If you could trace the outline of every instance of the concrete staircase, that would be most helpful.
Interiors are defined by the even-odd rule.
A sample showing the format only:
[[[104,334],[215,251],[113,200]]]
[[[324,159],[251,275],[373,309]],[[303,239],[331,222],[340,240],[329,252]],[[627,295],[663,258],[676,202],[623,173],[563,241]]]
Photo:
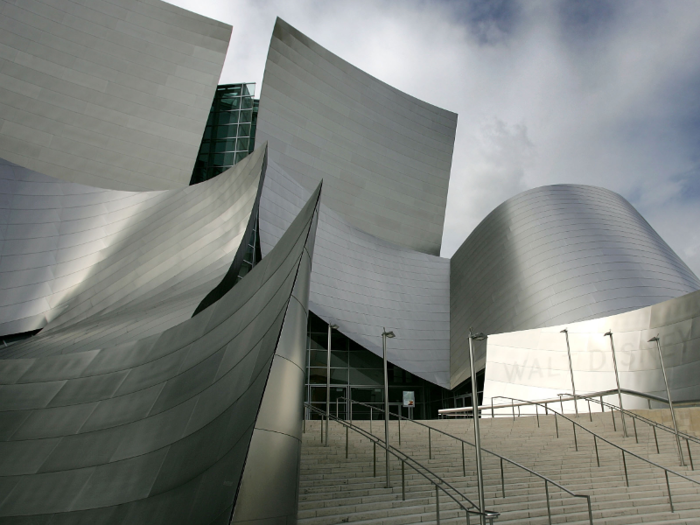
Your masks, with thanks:
[[[669,474],[675,512],[671,512],[664,472],[628,455],[626,459],[630,487],[626,486],[621,452],[598,440],[599,468],[592,436],[577,428],[578,452],[575,448],[571,423],[558,418],[559,435],[557,439],[554,416],[539,416],[539,428],[535,417],[481,419],[483,447],[515,461],[564,486],[574,493],[591,496],[594,524],[618,525],[637,524],[700,524],[700,486]],[[342,523],[399,525],[436,522],[435,487],[424,478],[407,467],[405,473],[406,500],[402,501],[401,464],[392,457],[391,488],[386,488],[384,453],[377,447],[377,477],[373,477],[373,447],[369,441],[353,431],[349,432],[349,455],[345,458],[345,429],[337,423],[330,422],[330,447],[321,443],[319,421],[307,421],[302,454],[298,523],[305,525],[329,525]],[[501,513],[495,523],[549,524],[544,480],[504,462],[504,498],[502,492],[500,460],[489,454],[483,454],[486,508]],[[429,448],[427,428],[402,421],[400,450],[426,466],[473,501],[478,501],[473,447],[465,445],[466,477],[463,472],[461,443],[432,430]],[[602,436],[632,452],[700,481],[700,474],[679,466],[674,437],[658,432],[661,454],[657,454],[652,431],[645,425],[637,425],[639,444],[635,442],[631,420],[627,424],[631,437],[623,438],[618,414],[617,432],[613,431],[610,413],[594,414],[592,423],[587,413],[577,416],[576,421]],[[573,497],[550,484],[548,488],[552,523],[589,524],[587,500]],[[424,421],[432,427],[473,442],[472,420],[459,419]],[[466,524],[465,512],[440,491],[440,522]],[[398,446],[398,423],[391,421],[390,444]],[[383,421],[372,423],[373,434],[383,438]],[[354,422],[369,431],[369,421]],[[472,516],[471,523],[479,524],[478,517]],[[700,470],[700,448],[699,453],[696,462]]]

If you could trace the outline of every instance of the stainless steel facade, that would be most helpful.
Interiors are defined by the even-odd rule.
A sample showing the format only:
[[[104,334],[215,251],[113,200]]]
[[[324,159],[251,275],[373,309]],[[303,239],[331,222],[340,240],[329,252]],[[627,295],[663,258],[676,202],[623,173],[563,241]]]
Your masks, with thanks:
[[[440,250],[457,115],[426,103],[399,91],[351,65],[317,44],[279,18],[275,26],[265,67],[258,118],[257,141],[269,141],[271,159],[309,191],[313,190],[320,180],[324,180],[324,204],[360,230],[395,244],[437,256]]]
[[[292,524],[296,514],[298,452],[301,406],[292,413],[285,411],[290,399],[300,399],[304,380],[294,356],[303,355],[307,289],[318,196],[317,190],[276,246],[248,275],[218,301],[195,316],[171,326],[168,310],[159,311],[165,318],[159,328],[146,334],[104,321],[118,315],[94,310],[54,328],[51,323],[33,339],[10,346],[15,357],[0,359],[0,411],[2,438],[0,445],[0,520],[27,524],[39,521],[61,523],[167,524],[226,523],[242,501],[248,477],[243,474],[256,462],[257,442],[268,443],[266,429],[287,430],[289,437],[272,440],[281,445],[279,461],[266,461],[263,487],[285,503],[283,516]],[[140,317],[152,307],[136,296],[117,314],[123,319]],[[76,347],[76,332],[90,331]],[[250,519],[258,519],[261,509],[257,506]],[[200,200],[189,203],[196,208]]]
[[[341,332],[377,355],[382,356],[382,327],[396,331],[396,335],[388,349],[390,361],[417,376],[444,387],[449,387],[449,260],[397,246],[360,230],[324,205],[324,193],[317,234],[309,302],[311,310],[325,321],[337,324]],[[271,159],[268,166],[260,206],[260,237],[263,256],[271,249],[308,197],[308,192]]]
[[[662,302],[700,289],[700,281],[630,204],[619,195],[601,188],[576,185],[555,185],[530,190],[504,202],[482,221],[451,259],[451,382],[454,387],[469,376],[467,333],[471,325],[476,331],[492,334],[554,325],[603,317]],[[483,349],[478,356],[476,367],[483,368]]]
[[[621,388],[643,392],[666,398],[666,391],[656,343],[648,341],[658,333],[672,397],[676,401],[700,398],[700,291],[629,312],[576,323],[489,336],[486,354],[486,371],[484,391],[484,403],[489,404],[492,397],[500,395],[532,400],[555,398],[559,393],[571,393],[571,382],[564,334],[559,332],[564,328],[568,328],[575,385],[578,395],[617,388],[616,383],[610,341],[604,334],[610,330],[613,335]],[[647,408],[646,400],[624,395],[624,408]],[[572,403],[564,404],[566,412],[575,411]],[[616,395],[608,397],[608,401],[618,405]],[[579,402],[579,410],[587,410],[587,404]],[[494,404],[505,401],[494,398]],[[599,410],[598,406],[592,403],[592,409]]]
[[[266,153],[263,147],[234,168],[209,183],[175,190],[137,193],[98,189],[57,180],[7,163],[0,163],[2,211],[0,225],[4,238],[0,246],[0,336],[38,329],[49,323],[54,327],[98,312],[111,313],[113,322],[120,322],[118,313],[128,304],[131,309],[136,299],[151,305],[137,321],[146,330],[151,316],[163,322],[161,308],[169,309],[173,324],[189,317],[197,305],[199,292],[211,290],[226,272],[241,241],[255,201]]]
[[[197,15],[159,0],[102,0],[98,1],[0,0],[0,157],[52,177],[97,187],[125,190],[156,190],[186,186],[189,182],[212,99],[221,72],[232,26]]]

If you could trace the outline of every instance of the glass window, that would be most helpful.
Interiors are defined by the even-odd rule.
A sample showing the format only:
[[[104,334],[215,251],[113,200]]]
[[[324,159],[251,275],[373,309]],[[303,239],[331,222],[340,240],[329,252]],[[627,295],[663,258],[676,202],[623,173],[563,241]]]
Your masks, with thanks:
[[[240,124],[239,127],[238,131],[238,135],[242,137],[249,136],[250,136],[250,124]]]
[[[237,154],[230,152],[224,154],[224,163],[222,164],[229,166],[234,165],[237,161],[235,157]]]
[[[349,352],[350,358],[350,366],[357,368],[383,368],[383,359],[371,352],[363,349],[364,350],[357,350]]]
[[[219,125],[234,124],[238,123],[238,115],[239,115],[238,111],[226,111],[219,114],[219,118],[218,123]]]
[[[355,385],[383,385],[384,382],[382,369],[360,369],[350,368],[350,384]]]
[[[323,333],[315,332],[310,332],[308,335],[308,348],[315,349],[327,349],[327,334]]]
[[[246,151],[242,151],[244,152],[239,152],[235,153],[235,158],[234,163],[237,163],[244,159],[246,156],[247,158],[248,152]]]
[[[249,109],[253,108],[253,99],[250,97],[244,97],[242,100],[241,108],[244,109]]]
[[[326,384],[326,367],[309,367],[309,384]]]
[[[231,151],[235,149],[235,139],[231,139],[229,140],[224,140],[218,141],[214,143],[214,149],[215,153],[221,153],[227,151]]]
[[[348,353],[340,351],[339,353],[334,350],[332,350],[331,355],[331,367],[348,367]]]
[[[242,110],[240,113],[240,122],[243,123],[248,123],[252,121],[252,110]]]
[[[212,134],[212,126],[207,126],[204,133],[203,138],[204,139],[206,140],[211,138]]]
[[[309,350],[309,362],[310,366],[325,366],[326,364],[327,353],[324,349],[323,351],[319,350]]]
[[[248,138],[240,138],[239,140],[238,138],[236,145],[236,149],[240,151],[246,151],[246,153],[249,149],[249,142],[250,142]]]

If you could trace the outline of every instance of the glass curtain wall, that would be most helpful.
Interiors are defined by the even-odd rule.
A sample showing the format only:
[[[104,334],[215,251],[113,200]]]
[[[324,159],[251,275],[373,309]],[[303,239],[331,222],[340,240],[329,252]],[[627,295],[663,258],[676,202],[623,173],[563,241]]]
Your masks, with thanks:
[[[355,404],[350,415],[344,398],[350,398],[383,410],[384,398],[383,359],[334,329],[331,335],[331,388],[330,393],[331,411],[334,415],[337,409],[339,417],[347,418],[351,415],[354,420],[383,419],[382,413]],[[401,412],[404,417],[411,416],[416,419],[430,419],[437,418],[437,409],[454,406],[453,393],[414,375],[389,362],[388,371],[390,412],[395,413]],[[316,407],[325,411],[326,393],[328,324],[310,312],[307,339],[307,378],[305,398]],[[411,415],[403,405],[403,391],[414,391],[416,405]],[[318,419],[317,415],[309,412],[308,417]]]
[[[195,184],[209,179],[228,169],[239,162],[254,150],[256,126],[259,100],[254,99],[255,89],[255,83],[222,85],[218,86],[215,95],[192,176],[190,184]]]

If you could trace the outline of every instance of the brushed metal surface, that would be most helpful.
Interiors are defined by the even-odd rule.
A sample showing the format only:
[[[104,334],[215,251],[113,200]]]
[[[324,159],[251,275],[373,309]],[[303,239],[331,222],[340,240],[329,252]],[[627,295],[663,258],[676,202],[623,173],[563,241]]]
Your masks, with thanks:
[[[378,356],[382,355],[381,335],[384,327],[395,331],[397,335],[388,349],[389,361],[418,376],[444,387],[449,387],[449,260],[408,249],[389,243],[356,228],[325,205],[325,182],[314,249],[314,262],[310,285],[309,308],[325,321],[338,324],[340,331]],[[308,197],[308,192],[271,159],[266,174],[260,205],[260,236],[263,255],[269,252]]]
[[[666,391],[656,344],[648,341],[658,333],[672,397],[676,401],[700,398],[700,290],[644,308],[616,315],[564,325],[492,335],[488,340],[485,368],[484,404],[490,404],[491,397],[501,395],[524,399],[545,399],[555,397],[560,393],[571,393],[571,386],[564,334],[558,333],[565,327],[569,332],[573,369],[577,393],[581,394],[617,388],[609,339],[602,335],[610,329],[613,334],[621,387],[666,398]],[[624,395],[624,408],[647,408],[646,400]],[[564,403],[564,410],[574,412],[574,403]],[[617,395],[611,395],[605,400],[617,405]],[[579,401],[579,411],[588,409],[585,403]],[[592,402],[591,409],[600,410]],[[504,402],[495,398],[494,403]],[[530,410],[523,406],[520,411]]]
[[[0,5],[0,118],[0,157],[52,177],[97,187],[124,190],[156,190],[183,187],[188,185],[230,38],[231,26],[193,13],[159,0],[103,0],[96,2],[37,0],[1,0]]]
[[[277,18],[265,67],[257,125],[256,142],[269,141],[271,159],[310,192],[324,180],[324,204],[354,226],[381,239],[428,254],[439,255],[442,238],[446,201],[457,120],[457,115],[426,103],[399,91],[358,69],[322,47],[282,20]]]
[[[156,332],[189,317],[197,306],[195,301],[215,286],[228,269],[244,234],[258,191],[257,187],[264,165],[265,145],[227,172],[207,183],[171,191],[127,192],[99,189],[62,181],[4,162],[0,163],[0,228],[4,232],[4,242],[0,243],[0,335],[16,333],[42,328],[50,322],[53,329],[76,320],[95,322],[94,312],[108,313],[115,330],[123,322],[136,322],[146,336],[150,329]],[[137,302],[144,313],[138,320],[123,310],[125,304],[132,309]],[[39,247],[27,244],[28,240],[45,240],[47,245]]]
[[[81,309],[79,315],[57,319],[32,339],[16,343],[9,348],[18,359],[4,353],[0,362],[0,408],[12,411],[12,417],[4,418],[13,428],[0,445],[0,475],[3,481],[0,521],[81,522],[127,524],[202,524],[228,520],[231,514],[247,456],[254,457],[256,449],[250,447],[264,394],[267,406],[274,407],[297,398],[296,418],[285,419],[289,439],[279,444],[277,456],[268,455],[267,471],[298,471],[303,371],[288,358],[302,352],[306,309],[298,300],[309,281],[311,243],[319,195],[317,189],[274,248],[243,280],[197,316],[161,322],[157,315],[169,317],[172,311],[156,308],[139,293],[122,298],[119,287],[110,288],[120,299],[120,309]],[[296,485],[285,483],[287,492],[280,493],[296,515]],[[123,329],[140,324],[126,318],[148,318],[149,331]],[[287,378],[286,386],[297,386],[298,395],[265,385],[279,386]],[[303,312],[284,319],[290,303]],[[280,480],[267,479],[272,491],[280,487]],[[208,289],[189,300],[196,306]],[[78,333],[83,334],[78,350],[72,346]],[[125,257],[117,250],[103,261]],[[287,347],[275,358],[278,342]],[[169,221],[170,229],[182,228],[177,221]],[[123,318],[120,324],[109,322],[114,316]],[[161,235],[145,237],[156,244]],[[231,240],[222,236],[218,241],[220,246]],[[144,273],[156,280],[158,272]],[[196,207],[200,200],[193,199],[189,204]],[[100,289],[101,279],[91,283]],[[214,205],[214,196],[204,203]],[[185,253],[187,245],[176,244]],[[163,297],[162,302],[178,299]],[[228,199],[226,191],[218,197]],[[130,381],[132,372],[139,378]]]
[[[482,221],[450,260],[451,382],[453,388],[469,376],[467,333],[469,328],[489,334],[536,328],[603,317],[652,305],[700,289],[700,281],[632,206],[619,195],[601,188],[576,185],[554,185],[527,191],[501,204]],[[483,353],[477,357],[477,367],[483,367]]]

